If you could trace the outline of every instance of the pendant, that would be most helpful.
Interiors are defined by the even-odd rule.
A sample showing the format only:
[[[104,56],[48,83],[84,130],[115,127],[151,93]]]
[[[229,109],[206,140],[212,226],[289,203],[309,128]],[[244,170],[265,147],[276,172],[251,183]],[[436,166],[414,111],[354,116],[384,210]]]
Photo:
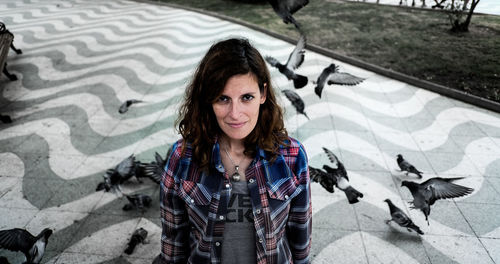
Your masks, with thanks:
[[[235,166],[235,173],[231,176],[233,180],[237,182],[240,181],[240,175],[238,171],[239,167],[240,166]]]

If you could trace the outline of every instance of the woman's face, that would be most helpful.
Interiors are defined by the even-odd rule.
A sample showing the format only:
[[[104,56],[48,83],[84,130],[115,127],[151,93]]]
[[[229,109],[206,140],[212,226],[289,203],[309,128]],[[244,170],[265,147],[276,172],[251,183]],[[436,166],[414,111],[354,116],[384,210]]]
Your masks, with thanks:
[[[233,76],[227,81],[222,94],[212,105],[219,126],[226,136],[233,140],[241,140],[250,134],[256,125],[258,118],[260,105],[264,103],[266,99],[266,94],[260,92],[258,84],[253,74],[250,73]]]

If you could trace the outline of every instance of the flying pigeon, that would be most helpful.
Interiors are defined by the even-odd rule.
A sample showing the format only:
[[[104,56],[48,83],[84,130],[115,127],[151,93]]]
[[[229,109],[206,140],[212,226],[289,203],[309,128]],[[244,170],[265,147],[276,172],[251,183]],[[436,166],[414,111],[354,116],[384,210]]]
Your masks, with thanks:
[[[12,120],[10,116],[8,115],[1,115],[0,113],[0,121],[2,121],[2,123],[12,123]]]
[[[421,180],[422,176],[422,172],[418,170],[411,164],[405,160],[401,154],[398,154],[397,157],[397,161],[399,168],[400,166],[401,171],[406,171],[406,175],[408,175],[410,173],[416,174]]]
[[[297,93],[291,90],[286,89],[282,91],[285,95],[291,102],[292,104],[295,108],[297,112],[304,115],[309,119],[310,119],[304,111],[305,105],[304,101],[301,98]]]
[[[321,98],[322,91],[324,88],[325,84],[331,84],[348,85],[352,86],[361,83],[364,79],[353,75],[348,73],[338,71],[338,66],[332,63],[322,71],[318,78],[316,82],[315,93]]]
[[[134,176],[136,168],[137,163],[135,162],[135,158],[133,154],[127,158],[122,161],[112,169],[108,169],[103,177],[104,177],[104,181],[98,184],[96,191],[101,191],[99,190],[105,189],[106,192],[112,189],[114,191],[118,190],[121,191],[119,185]]]
[[[46,228],[35,237],[30,233],[24,229],[16,228],[13,229],[0,231],[0,248],[4,248],[11,251],[20,251],[25,254],[27,264],[38,264],[43,257],[47,243],[49,238],[53,232],[50,228]]]
[[[334,166],[335,167],[331,167],[327,165],[323,166],[324,171],[310,166],[309,165],[311,181],[318,182],[328,191],[333,193],[333,185],[342,190],[345,194],[350,204],[353,204],[359,202],[358,198],[362,198],[363,194],[355,189],[351,186],[348,180],[347,172],[344,166],[333,153],[329,150],[323,147],[323,149],[327,155]]]
[[[384,200],[388,205],[390,210],[391,218],[391,219],[386,221],[387,225],[388,224],[392,221],[396,222],[396,223],[402,227],[406,227],[408,231],[412,232],[412,229],[418,233],[418,234],[422,235],[424,234],[419,227],[415,225],[411,219],[399,208],[395,205],[394,205],[390,199],[386,199]]]
[[[278,60],[270,56],[265,57],[266,61],[272,66],[277,68],[280,72],[286,76],[288,80],[293,80],[294,86],[297,89],[303,88],[308,82],[308,77],[297,74],[293,71],[296,69],[303,63],[305,50],[304,50],[306,43],[306,39],[305,35],[301,35],[296,46],[290,55],[285,65],[281,64]]]
[[[142,102],[141,100],[131,99],[130,100],[126,100],[120,107],[118,111],[119,111],[120,114],[122,114],[128,111],[128,108],[133,104]]]
[[[296,21],[292,16],[293,12],[294,13],[309,3],[309,0],[268,0],[274,10],[283,20],[283,22],[287,24],[290,23],[294,24],[296,28],[300,30],[299,24]]]
[[[125,211],[127,211],[131,210],[135,208],[139,209],[144,212],[145,208],[146,207],[150,207],[152,203],[152,199],[150,196],[143,194],[135,194],[133,195],[126,195],[126,197],[130,203],[126,204],[122,209]]]
[[[420,209],[423,213],[429,225],[428,216],[430,213],[430,206],[434,204],[436,200],[441,199],[460,197],[472,193],[475,189],[451,183],[456,180],[463,179],[463,177],[451,178],[434,177],[427,180],[419,184],[419,183],[407,181],[402,181],[401,186],[406,186],[410,191],[414,199],[410,204],[413,204],[412,209]]]
[[[132,254],[137,244],[141,243],[145,244],[147,243],[146,239],[148,234],[147,230],[146,230],[142,227],[138,229],[134,231],[134,232],[132,235],[127,247],[124,251],[125,253],[129,255]]]

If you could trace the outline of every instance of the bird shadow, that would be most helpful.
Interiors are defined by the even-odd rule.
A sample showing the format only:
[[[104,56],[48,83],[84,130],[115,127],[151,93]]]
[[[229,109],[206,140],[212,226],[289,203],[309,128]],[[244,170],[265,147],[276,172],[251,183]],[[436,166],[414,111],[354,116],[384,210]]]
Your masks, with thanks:
[[[417,242],[421,242],[422,238],[415,232],[409,232],[404,228],[400,228],[402,229],[393,226],[390,224],[386,224],[390,227],[390,232],[387,232],[386,239],[389,241],[396,241]]]

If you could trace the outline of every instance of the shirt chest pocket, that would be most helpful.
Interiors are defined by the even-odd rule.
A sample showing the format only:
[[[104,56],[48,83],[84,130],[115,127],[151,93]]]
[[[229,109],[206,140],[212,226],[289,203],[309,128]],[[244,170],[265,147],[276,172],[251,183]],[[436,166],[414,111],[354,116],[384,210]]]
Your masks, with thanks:
[[[278,183],[272,185],[272,186],[268,185],[266,186],[268,194],[270,199],[270,203],[274,202],[277,203],[289,202],[291,200],[300,193],[301,189],[301,187],[296,185],[295,183],[292,179],[288,179],[280,184]]]
[[[178,192],[180,198],[184,200],[189,206],[205,206],[210,204],[212,197],[212,192],[202,184],[194,182],[181,179]]]

